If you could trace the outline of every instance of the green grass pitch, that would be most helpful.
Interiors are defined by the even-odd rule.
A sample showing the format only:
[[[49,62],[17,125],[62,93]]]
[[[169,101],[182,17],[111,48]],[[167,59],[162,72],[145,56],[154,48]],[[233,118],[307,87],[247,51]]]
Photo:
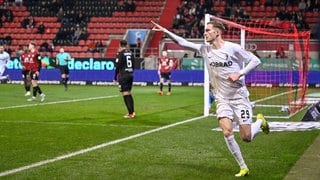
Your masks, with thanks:
[[[227,149],[221,132],[211,131],[219,125],[214,117],[207,117],[173,126],[167,126],[194,118],[202,116],[203,112],[203,87],[173,87],[171,96],[161,96],[157,95],[158,86],[133,86],[133,95],[135,103],[136,119],[124,119],[123,116],[126,112],[122,97],[119,92],[117,86],[89,86],[71,85],[66,92],[61,85],[40,85],[46,96],[46,102],[27,102],[22,85],[0,84],[0,169],[1,179],[165,179],[234,179],[234,175],[239,168]],[[250,174],[246,179],[283,179],[302,154],[319,134],[319,130],[302,132],[272,132],[268,135],[260,133],[252,143],[241,142],[236,132],[236,137],[242,150],[243,155],[250,169]],[[305,112],[301,112],[287,121],[299,121]],[[87,149],[88,151],[69,157],[65,156]],[[25,166],[24,169],[4,175],[5,173]],[[36,163],[49,161],[53,161],[32,167]],[[62,159],[54,159],[58,157],[66,157]],[[99,149],[98,145],[105,145]],[[158,129],[162,127],[169,127],[164,129]]]

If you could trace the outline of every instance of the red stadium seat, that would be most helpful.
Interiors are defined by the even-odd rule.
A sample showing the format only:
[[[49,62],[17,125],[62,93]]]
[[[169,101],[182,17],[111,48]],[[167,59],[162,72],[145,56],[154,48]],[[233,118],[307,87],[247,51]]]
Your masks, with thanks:
[[[78,45],[81,46],[86,46],[85,41],[86,40],[79,40],[79,41]]]
[[[272,11],[277,12],[279,11],[279,7],[277,6],[272,6]]]
[[[258,1],[254,1],[253,6],[257,7],[260,6],[260,2]]]
[[[250,6],[246,6],[245,9],[246,12],[249,13],[252,11],[252,7]]]

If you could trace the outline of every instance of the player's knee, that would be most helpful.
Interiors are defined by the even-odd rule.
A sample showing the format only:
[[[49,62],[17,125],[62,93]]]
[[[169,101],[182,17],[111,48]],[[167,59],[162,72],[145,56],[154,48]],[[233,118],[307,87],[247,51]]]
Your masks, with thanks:
[[[223,135],[226,137],[228,137],[232,135],[233,135],[233,133],[231,129],[224,129],[223,131]]]

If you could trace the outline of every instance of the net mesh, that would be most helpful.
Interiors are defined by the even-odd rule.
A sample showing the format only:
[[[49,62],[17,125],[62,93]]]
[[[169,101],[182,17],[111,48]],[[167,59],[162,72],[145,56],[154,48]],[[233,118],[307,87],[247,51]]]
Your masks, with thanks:
[[[210,20],[218,20],[223,22],[226,26],[226,31],[223,36],[223,38],[240,44],[244,41],[244,48],[254,53],[261,59],[262,63],[257,69],[246,76],[246,82],[249,87],[250,94],[250,99],[256,102],[256,112],[267,114],[276,117],[287,117],[297,112],[305,106],[305,97],[307,90],[307,78],[309,59],[309,49],[310,31],[298,31],[293,23],[289,22],[269,20],[253,19],[224,19],[210,15]],[[241,30],[245,32],[241,34]]]

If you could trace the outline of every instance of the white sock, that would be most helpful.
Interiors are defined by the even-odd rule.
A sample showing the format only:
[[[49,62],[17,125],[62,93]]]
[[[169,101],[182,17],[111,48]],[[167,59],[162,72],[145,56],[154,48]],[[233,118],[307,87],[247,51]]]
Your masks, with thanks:
[[[262,120],[261,119],[257,119],[256,122],[252,123],[251,126],[251,140],[255,139],[254,138],[259,132],[262,122]]]
[[[234,135],[232,135],[228,137],[224,137],[225,140],[228,148],[231,153],[237,162],[241,169],[247,168],[247,165],[246,165],[242,156],[242,154],[240,150],[240,148],[238,144],[235,140]]]

